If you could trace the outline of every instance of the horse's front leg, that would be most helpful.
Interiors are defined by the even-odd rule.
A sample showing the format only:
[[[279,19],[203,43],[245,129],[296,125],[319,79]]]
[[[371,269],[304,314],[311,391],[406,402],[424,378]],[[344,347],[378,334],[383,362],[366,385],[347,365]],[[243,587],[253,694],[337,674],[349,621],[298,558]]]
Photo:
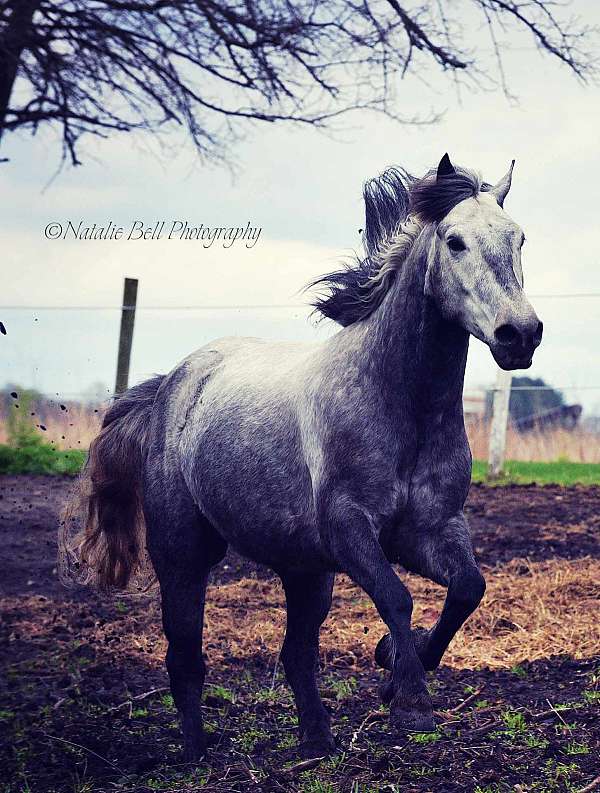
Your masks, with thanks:
[[[463,514],[459,513],[440,530],[416,534],[406,542],[407,566],[413,571],[448,588],[445,604],[438,620],[431,630],[418,628],[412,632],[418,654],[426,670],[433,670],[438,666],[451,641],[466,620],[478,606],[485,592],[485,581],[475,561],[468,524]],[[382,667],[390,669],[392,664],[392,639],[388,633],[379,643],[375,655],[376,660]]]
[[[395,728],[419,731],[431,731],[435,727],[431,700],[426,687],[424,667],[416,652],[411,632],[412,599],[410,593],[394,572],[379,543],[376,529],[368,515],[357,505],[341,498],[331,502],[328,511],[326,541],[335,563],[343,571],[371,597],[381,617],[389,628],[394,650],[391,662],[391,678],[382,691],[382,697],[390,703],[390,719]]]

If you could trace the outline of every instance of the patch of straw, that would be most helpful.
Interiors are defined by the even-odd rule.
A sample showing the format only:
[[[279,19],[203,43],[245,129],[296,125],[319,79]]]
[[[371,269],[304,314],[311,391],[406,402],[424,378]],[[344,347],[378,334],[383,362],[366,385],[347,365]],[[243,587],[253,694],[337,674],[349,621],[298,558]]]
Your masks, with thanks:
[[[506,458],[510,460],[550,462],[562,459],[574,462],[600,463],[600,450],[599,435],[581,427],[570,430],[558,428],[537,429],[521,433],[509,425],[506,442]],[[474,458],[484,460],[488,458],[490,423],[480,420],[467,423],[467,433]]]
[[[600,601],[600,560],[585,558],[571,561],[557,559],[536,563],[516,559],[504,566],[486,572],[488,587],[484,601],[455,638],[444,658],[444,664],[458,669],[488,667],[494,669],[509,668],[524,661],[534,661],[564,653],[579,659],[600,655],[600,621],[598,617],[598,605]],[[279,584],[273,581],[244,579],[210,589],[206,609],[206,650],[209,657],[224,661],[232,655],[238,658],[261,652],[277,654],[285,627],[284,597]],[[331,613],[321,631],[321,651],[327,664],[372,667],[375,644],[386,630],[369,598],[345,576],[338,576]],[[434,623],[443,603],[445,590],[417,576],[405,576],[414,599],[413,624],[429,627]]]
[[[508,669],[525,661],[535,661],[563,654],[579,659],[600,656],[600,621],[597,616],[600,597],[600,560],[588,558],[570,561],[558,559],[535,563],[520,559],[485,572],[488,586],[483,603],[457,635],[444,657],[443,663],[456,669]],[[205,613],[204,651],[210,665],[242,667],[251,658],[260,657],[266,667],[275,667],[285,629],[285,599],[278,579],[263,580],[245,579],[209,588]],[[368,597],[345,576],[338,576],[331,612],[321,631],[322,668],[349,667],[357,672],[374,669],[374,649],[378,640],[387,630]],[[100,647],[144,658],[145,662],[162,668],[166,646],[161,627],[158,600],[154,597],[144,602],[128,601],[127,612],[94,628],[93,641]],[[42,640],[55,624],[54,609],[60,623],[71,622],[69,610],[79,611],[77,602],[54,603],[44,596],[3,598],[2,607],[14,631],[27,636],[29,641]],[[415,603],[413,625],[432,626],[443,603],[444,589],[414,576],[405,576]],[[86,636],[76,624],[79,637],[86,642]],[[128,642],[120,641],[125,634]]]

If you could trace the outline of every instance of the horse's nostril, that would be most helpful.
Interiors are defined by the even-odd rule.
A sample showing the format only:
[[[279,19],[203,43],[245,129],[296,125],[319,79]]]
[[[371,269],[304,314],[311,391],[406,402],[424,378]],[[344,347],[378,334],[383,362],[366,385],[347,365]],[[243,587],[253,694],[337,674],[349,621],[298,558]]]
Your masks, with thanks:
[[[495,329],[494,334],[495,338],[501,345],[509,347],[520,345],[521,341],[521,335],[514,325],[507,323]]]
[[[543,332],[543,323],[539,320],[535,331],[533,337],[534,344],[538,345],[541,343]]]

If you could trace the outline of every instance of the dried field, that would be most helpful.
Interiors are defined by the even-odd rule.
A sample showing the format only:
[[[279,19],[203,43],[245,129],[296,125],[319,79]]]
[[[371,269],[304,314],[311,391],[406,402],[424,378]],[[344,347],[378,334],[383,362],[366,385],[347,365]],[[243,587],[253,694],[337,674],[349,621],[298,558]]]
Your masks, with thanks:
[[[64,591],[57,582],[55,559],[56,514],[70,483],[57,477],[0,477],[0,529],[5,547],[0,589],[3,693],[0,728],[4,793],[21,791],[97,793],[101,791],[303,791],[313,793],[392,791],[502,793],[506,791],[582,791],[598,774],[600,679],[600,488],[473,487],[467,506],[476,548],[489,585],[483,604],[453,643],[440,669],[428,677],[439,725],[435,733],[399,735],[390,731],[376,691],[383,675],[373,666],[373,648],[385,629],[367,597],[342,575],[337,582],[332,611],[322,630],[322,688],[339,741],[339,754],[319,763],[299,764],[295,751],[295,712],[277,660],[285,619],[281,586],[271,574],[231,553],[215,571],[207,602],[205,648],[209,670],[204,710],[214,742],[206,762],[195,768],[180,764],[177,724],[163,666],[164,648],[157,598],[108,600],[88,591]],[[435,621],[443,594],[439,588],[414,576],[406,577],[415,601],[415,622],[426,625]]]
[[[559,428],[554,428],[543,430],[533,430],[522,434],[510,426],[507,433],[506,452],[506,459],[524,461],[540,461],[547,462],[559,460],[566,460],[571,462],[600,463],[600,435],[583,429],[567,430]],[[474,458],[485,460],[488,456],[489,426],[485,421],[471,423],[467,428],[468,436]]]
[[[510,426],[507,436],[506,459],[522,461],[546,461],[567,460],[573,462],[600,463],[600,435],[580,428],[571,431],[557,428],[520,433]],[[91,407],[81,404],[70,404],[67,410],[62,410],[59,402],[43,405],[43,430],[37,429],[45,441],[53,443],[58,449],[87,448],[99,429],[104,408]],[[475,420],[468,423],[467,431],[474,458],[482,461],[488,458],[489,422]],[[0,444],[8,442],[8,435],[6,421],[0,417]],[[39,426],[39,420],[33,417],[32,422]]]

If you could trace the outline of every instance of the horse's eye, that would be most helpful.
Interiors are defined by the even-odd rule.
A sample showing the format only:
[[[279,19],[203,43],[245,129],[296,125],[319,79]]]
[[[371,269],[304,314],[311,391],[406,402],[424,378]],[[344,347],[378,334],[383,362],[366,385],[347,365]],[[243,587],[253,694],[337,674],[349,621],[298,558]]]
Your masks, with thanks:
[[[466,246],[462,239],[456,236],[452,236],[448,238],[447,243],[451,251],[456,252],[460,252],[466,250]]]

